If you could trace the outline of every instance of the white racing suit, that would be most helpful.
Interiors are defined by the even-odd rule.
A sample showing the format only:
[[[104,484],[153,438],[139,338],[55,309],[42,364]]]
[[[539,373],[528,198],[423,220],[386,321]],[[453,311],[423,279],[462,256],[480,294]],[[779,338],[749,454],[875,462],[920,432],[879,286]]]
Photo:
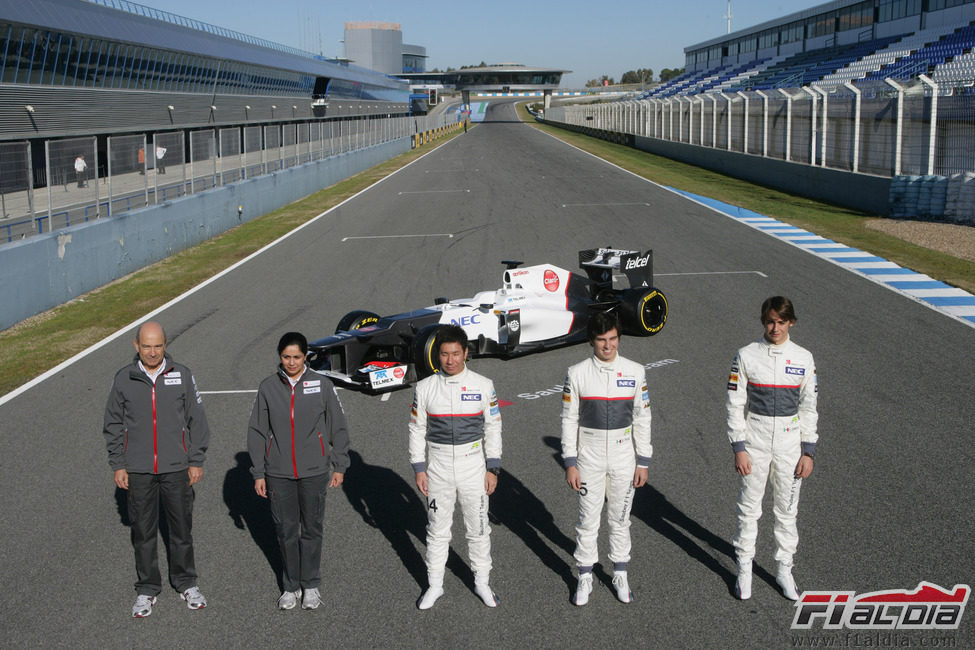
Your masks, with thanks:
[[[427,510],[428,514],[426,562],[430,587],[442,585],[449,546],[455,501],[459,499],[466,528],[470,561],[476,582],[487,584],[491,563],[488,513],[489,503],[484,484],[486,468],[501,467],[501,421],[499,407],[492,380],[466,369],[454,377],[439,372],[416,384],[409,428],[409,453],[414,472],[426,471],[428,478]]]
[[[577,543],[574,557],[579,567],[590,567],[598,560],[597,539],[603,505],[608,496],[609,558],[618,570],[623,570],[630,557],[631,544],[629,530],[634,491],[633,482],[636,467],[648,467],[652,453],[651,438],[651,414],[644,367],[619,356],[607,364],[594,356],[569,368],[563,391],[563,405],[561,418],[563,463],[566,468],[577,466],[582,486],[578,493],[579,505],[579,519],[576,527]]]
[[[793,475],[802,453],[814,454],[817,438],[817,384],[814,360],[808,351],[789,340],[777,347],[762,339],[739,350],[732,366],[727,389],[728,435],[734,451],[747,451],[750,457],[751,474],[740,477],[737,507],[737,527],[733,542],[740,563],[751,561],[754,556],[758,525],[766,483],[771,472],[774,516],[775,560],[790,566],[799,541],[796,521],[801,480]]]

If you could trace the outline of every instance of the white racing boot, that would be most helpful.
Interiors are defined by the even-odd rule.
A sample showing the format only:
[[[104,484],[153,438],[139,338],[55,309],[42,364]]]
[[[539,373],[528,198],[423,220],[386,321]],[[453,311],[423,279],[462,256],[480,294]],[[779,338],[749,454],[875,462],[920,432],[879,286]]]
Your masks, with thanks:
[[[735,595],[741,600],[747,600],[751,597],[752,581],[752,560],[738,563],[738,574],[735,589]]]
[[[795,601],[799,600],[800,594],[797,586],[792,574],[792,565],[779,562],[777,568],[777,574],[776,581],[782,591],[783,596],[790,600]]]
[[[631,603],[633,600],[633,595],[628,584],[627,571],[616,571],[612,579],[612,583],[616,591],[616,594],[619,601],[625,603]]]
[[[417,602],[418,609],[425,610],[432,608],[435,603],[444,593],[443,587],[439,585],[435,586],[431,585],[423,594]]]
[[[592,572],[586,572],[579,575],[577,587],[573,601],[576,606],[583,606],[587,604],[593,588],[593,576]]]
[[[493,591],[487,582],[480,583],[476,582],[474,589],[475,594],[480,598],[487,607],[497,607],[499,603],[499,599]]]

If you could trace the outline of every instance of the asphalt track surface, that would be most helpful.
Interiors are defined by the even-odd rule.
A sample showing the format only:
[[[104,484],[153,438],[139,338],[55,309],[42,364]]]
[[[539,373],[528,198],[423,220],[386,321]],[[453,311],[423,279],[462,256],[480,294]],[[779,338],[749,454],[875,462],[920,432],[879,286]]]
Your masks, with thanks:
[[[471,367],[495,380],[503,407],[504,473],[492,499],[493,584],[502,605],[489,610],[474,596],[459,517],[443,597],[431,611],[419,612],[414,604],[424,585],[424,508],[408,465],[406,428],[411,391],[396,391],[387,400],[342,391],[351,426],[353,462],[344,487],[328,491],[321,609],[277,612],[276,547],[267,506],[253,494],[244,450],[252,392],[206,394],[204,401],[213,434],[203,481],[197,488],[194,532],[200,584],[211,605],[191,613],[167,586],[150,619],[130,619],[135,566],[107,462],[100,424],[111,377],[133,354],[128,333],[0,407],[3,447],[0,462],[3,589],[0,593],[0,646],[175,647],[281,646],[408,647],[487,646],[786,647],[818,637],[849,643],[849,630],[790,631],[794,608],[775,588],[769,501],[761,526],[753,599],[744,603],[732,597],[736,477],[725,432],[725,384],[734,351],[762,334],[757,311],[765,296],[792,296],[800,319],[792,338],[813,351],[818,365],[821,438],[815,471],[803,486],[796,576],[802,589],[868,591],[915,588],[921,580],[947,587],[975,582],[972,509],[975,331],[896,293],[611,166],[516,121],[512,103],[492,103],[486,120],[162,313],[173,357],[191,366],[203,391],[252,391],[276,366],[275,342],[286,329],[326,336],[345,312],[359,307],[390,314],[499,286],[503,258],[575,268],[579,249],[609,244],[655,251],[656,283],[670,298],[670,320],[655,338],[624,338],[620,352],[643,363],[673,360],[647,370],[652,399],[654,456],[648,486],[639,490],[633,514],[630,578],[636,602],[625,606],[614,599],[606,569],[597,567],[597,587],[587,608],[572,606],[575,503],[557,460],[561,383],[567,366],[589,355],[581,345],[511,360],[475,359]],[[895,643],[945,637],[957,647],[975,646],[975,613],[967,612],[957,632],[882,632]]]

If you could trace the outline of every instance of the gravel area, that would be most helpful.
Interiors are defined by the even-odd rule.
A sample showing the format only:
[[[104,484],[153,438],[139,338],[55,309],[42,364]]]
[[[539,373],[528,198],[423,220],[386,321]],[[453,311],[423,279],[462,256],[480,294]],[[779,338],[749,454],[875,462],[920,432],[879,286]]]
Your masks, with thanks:
[[[975,261],[975,227],[962,225],[905,220],[881,219],[872,219],[867,222],[867,227],[929,249],[935,250],[966,260]]]

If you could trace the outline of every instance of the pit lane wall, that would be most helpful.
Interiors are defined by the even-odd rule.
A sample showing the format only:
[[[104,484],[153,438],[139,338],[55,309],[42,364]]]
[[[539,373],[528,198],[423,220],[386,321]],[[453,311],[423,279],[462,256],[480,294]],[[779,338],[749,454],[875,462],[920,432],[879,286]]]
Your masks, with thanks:
[[[279,171],[108,218],[88,222],[0,246],[0,331],[21,321],[215,236],[241,223],[272,211],[410,150],[412,144],[410,136]],[[242,213],[238,218],[238,206],[242,206]]]
[[[789,193],[882,216],[889,215],[890,178],[846,171],[775,159],[749,154],[669,141],[651,137],[574,125],[545,119],[540,119],[545,123],[624,145]]]

